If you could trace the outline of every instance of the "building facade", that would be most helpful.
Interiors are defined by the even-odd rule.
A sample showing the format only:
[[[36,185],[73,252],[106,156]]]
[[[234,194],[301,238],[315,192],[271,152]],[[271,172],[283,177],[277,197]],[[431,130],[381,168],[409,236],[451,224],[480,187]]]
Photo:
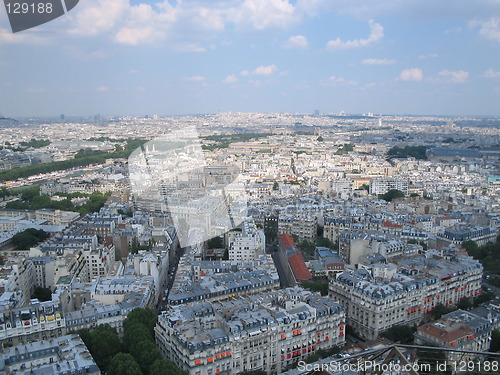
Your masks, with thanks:
[[[260,370],[269,373],[280,373],[288,366],[305,359],[320,349],[327,349],[345,344],[345,314],[342,308],[331,300],[298,288],[275,291],[267,295],[245,299],[239,299],[218,303],[204,303],[176,306],[160,315],[155,331],[157,344],[165,357],[173,362],[191,375],[231,374]]]

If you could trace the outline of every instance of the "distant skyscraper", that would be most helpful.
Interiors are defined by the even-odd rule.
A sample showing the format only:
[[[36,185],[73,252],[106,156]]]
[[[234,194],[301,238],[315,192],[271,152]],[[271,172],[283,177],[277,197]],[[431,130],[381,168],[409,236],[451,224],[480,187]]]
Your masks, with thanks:
[[[314,109],[314,114],[315,116],[319,116],[320,114],[320,110],[316,109],[315,111]]]
[[[65,115],[63,114],[61,114],[60,117],[61,120],[65,120]]]

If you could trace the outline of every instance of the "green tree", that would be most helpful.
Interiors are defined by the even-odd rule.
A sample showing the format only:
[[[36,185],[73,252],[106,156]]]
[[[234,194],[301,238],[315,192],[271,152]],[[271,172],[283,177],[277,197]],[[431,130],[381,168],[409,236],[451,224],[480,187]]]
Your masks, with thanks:
[[[415,159],[426,160],[427,158],[426,152],[428,147],[424,146],[406,146],[402,148],[398,146],[393,146],[387,153],[388,156],[392,158],[403,158],[414,157]]]
[[[121,351],[121,342],[115,330],[108,325],[101,325],[91,332],[91,341],[92,355],[98,366],[102,370],[106,370],[112,358]]]
[[[127,316],[126,320],[124,322],[124,329],[128,329],[135,324],[142,324],[146,327],[150,334],[154,337],[154,328],[157,322],[157,316],[151,309],[137,308],[130,312]]]
[[[498,329],[497,329],[493,331],[492,335],[492,339],[490,345],[490,351],[492,352],[496,352],[496,353],[500,352],[500,330]]]
[[[7,197],[11,195],[11,192],[5,187],[1,187],[0,190],[0,198],[4,198]]]
[[[275,191],[279,190],[279,184],[276,180],[273,185],[273,190]]]
[[[442,317],[441,316],[456,310],[456,307],[455,309],[446,307],[442,304],[437,304],[430,314],[434,319],[438,319]]]
[[[133,237],[132,239],[132,243],[130,247],[130,251],[132,254],[136,254],[138,251],[138,242],[136,237]]]
[[[222,248],[224,247],[224,243],[222,238],[219,236],[215,237],[214,237],[207,241],[207,248],[210,249]]]
[[[457,304],[458,309],[467,310],[471,309],[473,306],[473,304],[470,298],[466,297],[461,299],[460,300]]]
[[[156,361],[162,359],[161,353],[153,341],[142,341],[133,345],[130,349],[130,353],[135,359],[139,365],[143,373],[146,374],[150,373],[150,368],[154,363]],[[155,375],[157,374],[151,373],[151,375]]]
[[[462,242],[462,247],[469,253],[473,253],[478,251],[479,247],[477,243],[475,241],[471,240],[467,240],[467,241]]]
[[[319,136],[317,139],[318,142],[323,142],[324,140],[322,136]]]
[[[31,199],[40,195],[40,186],[34,186],[22,190],[21,193],[21,199],[24,201],[28,201]]]
[[[398,326],[394,326],[380,334],[381,337],[385,337],[394,342],[399,342],[403,344],[409,344],[413,342],[413,335],[416,331],[415,327],[412,327],[408,325],[400,325]]]
[[[16,234],[12,237],[11,242],[17,249],[28,250],[32,247],[36,246],[39,242],[43,241],[49,237],[49,234],[42,230],[38,230],[33,228],[29,228],[24,231]]]
[[[124,323],[123,345],[125,350],[129,352],[133,349],[134,345],[143,341],[153,341],[153,337],[146,326],[146,325],[138,322],[128,323],[127,327]]]
[[[320,292],[322,296],[326,296],[328,295],[328,291],[329,285],[328,280],[321,280],[317,281],[305,281],[301,283],[301,286],[305,289],[307,289],[314,292]]]
[[[136,361],[133,356],[127,353],[118,353],[112,358],[107,371],[108,375],[143,375],[142,371],[141,371],[140,367]]]
[[[174,365],[171,361],[163,359],[162,359],[155,361],[149,370],[149,374],[154,375],[187,375],[187,372]]]
[[[48,301],[50,301],[52,297],[52,293],[50,289],[48,288],[39,287],[37,286],[34,291],[33,295],[30,297],[33,299],[37,299],[41,302]]]
[[[91,354],[92,354],[92,350],[91,346],[92,342],[92,336],[90,330],[86,329],[82,329],[77,332],[87,347]]]
[[[401,191],[397,189],[392,189],[387,192],[387,193],[379,195],[379,198],[384,200],[388,202],[390,202],[395,199],[402,198],[406,195]]]
[[[326,247],[333,250],[338,249],[338,242],[333,242],[327,238],[322,238],[317,241],[317,246],[320,247]]]

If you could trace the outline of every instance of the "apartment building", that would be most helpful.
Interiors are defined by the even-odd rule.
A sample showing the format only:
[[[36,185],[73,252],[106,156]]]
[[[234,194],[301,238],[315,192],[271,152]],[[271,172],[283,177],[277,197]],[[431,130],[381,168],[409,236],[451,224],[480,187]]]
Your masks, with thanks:
[[[482,265],[470,257],[459,256],[451,260],[426,258],[422,254],[405,259],[397,264],[398,268],[396,273],[391,272],[387,274],[377,269],[381,267],[385,269],[387,265],[370,265],[358,270],[344,272],[330,280],[329,295],[338,301],[346,310],[347,320],[360,335],[368,339],[374,339],[382,332],[394,326],[404,324],[416,325],[439,304],[447,306],[455,305],[461,299],[465,297],[473,298],[481,293]]]
[[[290,215],[280,214],[278,221],[278,233],[283,234],[288,234],[292,236],[296,235],[299,240],[307,240],[312,241],[316,239],[317,233],[317,227],[318,221],[316,215],[308,215],[304,214]]]
[[[0,365],[0,372],[8,374],[20,373],[27,374],[80,374],[97,375],[101,374],[100,370],[79,335],[67,335],[61,337],[32,342],[14,347],[3,348],[3,359]]]
[[[165,357],[173,362],[191,375],[231,374],[260,370],[269,373],[280,373],[288,366],[305,359],[319,350],[343,345],[345,341],[345,315],[343,310],[337,303],[297,287],[272,292],[264,295],[215,303],[205,302],[194,304],[175,306],[160,315],[155,331],[157,344]]]
[[[485,352],[489,350],[491,337],[494,327],[491,321],[468,311],[458,310],[444,315],[437,321],[419,326],[415,334],[415,343],[421,345],[429,345],[436,346],[448,349],[454,349],[469,352]],[[448,352],[444,352],[448,361],[471,361],[479,358],[474,354]]]
[[[408,194],[409,184],[409,179],[401,177],[377,177],[371,179],[369,185],[369,190],[370,194],[375,195],[384,194],[391,190],[396,189],[402,191],[406,195]]]
[[[80,278],[84,281],[90,281],[99,277],[103,277],[108,275],[110,271],[113,267],[115,262],[115,248],[112,244],[108,247],[100,247],[94,250],[84,250],[82,255],[85,261],[85,267],[80,274]]]
[[[61,304],[57,301],[51,301],[41,302],[34,300],[26,305],[21,307],[9,308],[3,308],[0,312],[0,343],[5,346],[12,345],[20,345],[31,341],[44,340],[60,336],[66,334],[66,324],[63,313]]]
[[[265,241],[263,232],[258,230],[252,218],[246,218],[240,226],[232,230],[227,233],[229,260],[241,261],[252,260],[256,258],[258,253],[259,254],[264,251]]]
[[[25,305],[30,301],[35,285],[35,268],[32,261],[19,257],[10,259],[4,266],[0,267],[0,288],[1,294],[0,301],[0,305],[3,304],[2,300],[8,300],[8,304],[15,304],[20,306]]]
[[[465,241],[471,240],[481,246],[489,242],[495,242],[498,232],[496,228],[475,226],[463,224],[459,224],[445,229],[445,230],[437,233],[438,246],[446,246],[450,244],[461,245]]]

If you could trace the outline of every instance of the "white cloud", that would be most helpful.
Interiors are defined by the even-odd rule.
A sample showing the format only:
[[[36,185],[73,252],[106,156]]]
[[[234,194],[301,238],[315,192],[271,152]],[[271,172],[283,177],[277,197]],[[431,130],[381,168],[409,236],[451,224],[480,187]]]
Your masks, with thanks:
[[[243,25],[248,24],[255,29],[260,30],[272,27],[285,27],[290,25],[299,20],[300,16],[296,12],[295,6],[287,0],[245,0],[241,6],[237,8],[232,8],[228,11],[227,16],[228,21],[233,22],[238,25]]]
[[[182,43],[184,44],[180,44],[176,45],[175,50],[181,52],[190,52],[201,53],[206,52],[206,48],[201,46],[196,43]]]
[[[192,76],[190,77],[185,77],[184,79],[185,81],[194,82],[202,82],[206,80],[207,79],[203,76]]]
[[[135,69],[131,69],[127,72],[130,74],[136,74],[140,71],[136,69]]]
[[[418,58],[421,59],[425,59],[434,58],[438,57],[438,54],[436,53],[430,53],[423,55],[419,55]]]
[[[223,81],[223,83],[225,83],[232,84],[237,82],[238,80],[236,76],[237,75],[231,74],[227,76]]]
[[[153,27],[134,27],[130,28],[126,27],[119,30],[115,36],[114,40],[117,42],[122,44],[133,45],[133,46],[146,43],[153,43],[164,38],[165,34],[160,30],[158,30]]]
[[[367,46],[384,38],[384,31],[383,26],[370,19],[369,23],[370,27],[370,35],[365,39],[357,39],[344,41],[339,38],[332,40],[327,43],[327,48],[332,49],[345,49],[363,47]]]
[[[176,9],[163,3],[158,5],[155,9],[151,6],[147,4],[141,3],[137,5],[131,5],[129,0],[88,0],[79,6],[79,11],[73,16],[71,12],[68,17],[72,17],[72,28],[68,30],[71,34],[87,36],[95,36],[106,32],[113,35],[112,40],[120,44],[135,45],[150,43],[155,43],[166,38],[168,30],[176,19]]]
[[[358,82],[350,80],[348,82],[345,78],[336,76],[331,76],[326,80],[320,84],[334,86],[339,84],[351,86],[359,84],[358,83]]]
[[[17,33],[15,34],[5,29],[0,29],[0,44],[25,44],[38,45],[49,44],[49,39],[41,37],[36,34],[26,31],[22,33]]]
[[[305,48],[307,47],[309,42],[308,41],[307,37],[306,37],[302,35],[297,35],[289,38],[283,45],[283,47],[288,48]]]
[[[423,71],[419,68],[409,68],[411,69],[406,69],[401,72],[400,75],[400,79],[404,81],[422,81],[423,79]]]
[[[273,65],[266,66],[262,66],[262,65],[256,68],[252,73],[252,74],[257,75],[270,75],[277,71],[278,70],[276,66],[277,65],[271,64]]]
[[[85,4],[80,4],[75,17],[73,13],[69,13],[69,15],[74,16],[73,27],[68,32],[79,35],[96,35],[112,29],[123,17],[130,9],[130,5],[129,0],[93,0],[95,1],[82,2]]]
[[[110,91],[110,88],[106,86],[100,86],[96,88],[96,91],[101,92],[106,92]]]
[[[471,21],[469,25],[472,27],[480,26],[479,34],[483,37],[487,39],[495,41],[500,42],[500,17],[492,17],[487,20],[483,21],[475,20]]]
[[[328,78],[328,82],[332,84],[338,83],[342,83],[346,81],[345,80],[343,77],[341,77],[332,76]]]
[[[487,78],[498,79],[500,78],[500,71],[495,71],[491,68],[490,67],[483,75],[483,77]]]
[[[250,72],[248,70],[244,70],[240,72],[241,77],[242,76],[246,76],[250,75]]]
[[[396,63],[396,60],[390,59],[383,59],[367,58],[369,59],[364,59],[362,62],[362,64],[369,65],[391,65]]]
[[[459,70],[461,71],[450,71],[446,69],[438,73],[439,75],[440,76],[444,78],[447,82],[456,83],[464,83],[468,80],[469,76],[469,73],[465,71]]]

